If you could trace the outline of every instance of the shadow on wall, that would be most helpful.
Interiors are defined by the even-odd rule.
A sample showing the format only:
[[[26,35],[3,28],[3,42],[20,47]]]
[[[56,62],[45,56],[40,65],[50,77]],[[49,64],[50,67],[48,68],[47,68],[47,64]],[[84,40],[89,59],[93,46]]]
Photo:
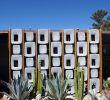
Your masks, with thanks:
[[[8,34],[7,33],[5,34],[0,33],[0,80],[2,80],[8,82],[9,82],[9,67],[8,69],[9,64],[8,61],[9,63],[8,59],[9,61],[8,56]],[[0,83],[0,91],[2,91],[6,90],[7,91],[6,87],[3,87],[5,86],[1,84],[1,81]]]
[[[103,79],[108,79],[106,78],[110,77],[110,34],[103,34],[102,37],[102,41],[103,39],[102,43],[103,47],[102,46],[103,50],[102,54],[103,68],[103,74],[102,72],[103,76]]]

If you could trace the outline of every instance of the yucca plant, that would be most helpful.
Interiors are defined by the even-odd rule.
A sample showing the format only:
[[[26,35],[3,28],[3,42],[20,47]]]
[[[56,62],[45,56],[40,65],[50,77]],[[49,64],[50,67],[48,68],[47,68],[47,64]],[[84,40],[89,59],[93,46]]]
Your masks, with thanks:
[[[46,83],[46,87],[47,95],[53,99],[51,100],[64,100],[67,95],[69,89],[68,86],[69,84],[68,79],[63,80],[61,76],[62,75],[57,75],[56,77],[53,75],[52,79],[47,79]]]
[[[18,79],[14,78],[15,79],[11,80],[11,83],[9,83],[3,82],[5,83],[6,83],[7,87],[9,88],[11,98],[15,100],[26,100],[27,99],[29,95],[32,90],[32,88],[34,87],[30,86],[29,87],[28,80],[22,80],[22,78],[18,76]]]

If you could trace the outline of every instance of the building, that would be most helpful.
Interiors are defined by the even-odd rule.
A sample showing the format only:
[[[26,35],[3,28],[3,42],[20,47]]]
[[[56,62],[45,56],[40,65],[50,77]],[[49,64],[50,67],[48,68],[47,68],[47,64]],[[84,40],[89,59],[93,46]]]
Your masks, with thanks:
[[[70,85],[73,85],[74,77],[74,68],[77,63],[80,63],[81,67],[84,68],[84,81],[86,85],[87,83],[88,90],[92,88],[93,85],[95,85],[97,93],[98,92],[102,91],[102,32],[99,30],[94,29],[81,31],[81,30],[66,29],[62,30],[51,30],[45,29],[31,30],[11,29],[13,30],[8,30],[0,31],[0,63],[0,80],[3,80],[8,81],[12,78],[16,77],[16,79],[18,75],[22,75],[22,77],[27,79],[30,81],[28,82],[33,82],[34,72],[36,66],[37,66],[40,60],[41,64],[41,71],[43,75],[44,76],[50,78],[52,74],[56,75],[57,74],[62,74],[62,78],[67,78],[65,77],[69,76],[71,80]],[[103,54],[105,51],[105,46],[106,42],[104,42],[107,39],[104,39],[103,43],[104,43]],[[73,93],[73,86],[70,91],[70,93]],[[103,37],[106,37],[105,34],[103,34]],[[105,73],[103,73],[105,77]],[[103,68],[105,71],[106,69]]]

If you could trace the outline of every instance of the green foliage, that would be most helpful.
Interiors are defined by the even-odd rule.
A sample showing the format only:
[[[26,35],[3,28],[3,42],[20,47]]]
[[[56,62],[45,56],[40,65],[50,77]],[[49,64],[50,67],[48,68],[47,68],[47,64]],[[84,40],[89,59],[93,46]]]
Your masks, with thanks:
[[[42,90],[43,84],[42,83],[43,79],[43,75],[41,73],[41,68],[39,63],[38,66],[36,68],[34,75],[34,84],[33,82],[34,88],[34,93],[37,94],[35,95],[42,94]]]
[[[92,14],[91,19],[95,20],[97,23],[101,24],[103,20],[103,18],[109,13],[105,10],[97,10],[96,12]]]
[[[77,100],[82,100],[83,96],[84,88],[84,70],[80,68],[79,63],[78,66],[75,67],[74,72],[74,84],[75,96]]]
[[[91,96],[92,100],[98,100],[97,96],[95,95],[97,94],[95,88],[89,91],[89,92]]]
[[[69,89],[66,87],[69,85],[68,81],[70,80],[67,79],[63,80],[61,76],[62,75],[58,75],[57,77],[56,75],[56,79],[53,75],[53,77],[50,81],[50,79],[47,79],[46,86],[47,95],[53,99],[51,100],[64,100],[67,95],[67,93]]]
[[[91,96],[92,100],[98,100],[96,96],[97,95],[91,94]]]
[[[93,28],[105,30],[110,30],[110,16],[106,17],[108,13],[106,10],[97,10],[95,13],[94,12],[90,18],[96,22],[92,24]]]
[[[22,78],[18,76],[18,79],[14,78],[15,79],[11,80],[11,84],[9,83],[7,83],[5,82],[7,86],[8,87],[11,94],[10,96],[15,100],[26,100],[27,99],[29,95],[32,90],[33,87],[30,85],[30,87],[27,80],[22,80]]]
[[[105,80],[107,81],[103,81],[103,89],[110,89],[110,80]]]

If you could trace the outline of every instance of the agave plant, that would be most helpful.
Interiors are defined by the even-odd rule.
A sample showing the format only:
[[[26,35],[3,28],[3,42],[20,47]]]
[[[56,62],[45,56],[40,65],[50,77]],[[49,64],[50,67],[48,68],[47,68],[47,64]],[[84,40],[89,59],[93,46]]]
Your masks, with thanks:
[[[64,100],[67,95],[69,89],[68,86],[69,84],[68,79],[63,80],[61,76],[62,75],[57,75],[55,79],[54,75],[53,77],[50,81],[50,79],[47,79],[46,86],[47,95],[53,99],[51,100]]]
[[[11,80],[11,83],[7,83],[5,82],[7,86],[9,89],[11,98],[15,100],[26,100],[28,97],[33,88],[31,85],[29,87],[28,80],[22,80],[22,78],[18,76],[18,79],[14,78],[15,79]]]
[[[96,97],[96,92],[95,88],[89,91],[89,92],[91,96],[92,100],[98,100],[97,95]]]

